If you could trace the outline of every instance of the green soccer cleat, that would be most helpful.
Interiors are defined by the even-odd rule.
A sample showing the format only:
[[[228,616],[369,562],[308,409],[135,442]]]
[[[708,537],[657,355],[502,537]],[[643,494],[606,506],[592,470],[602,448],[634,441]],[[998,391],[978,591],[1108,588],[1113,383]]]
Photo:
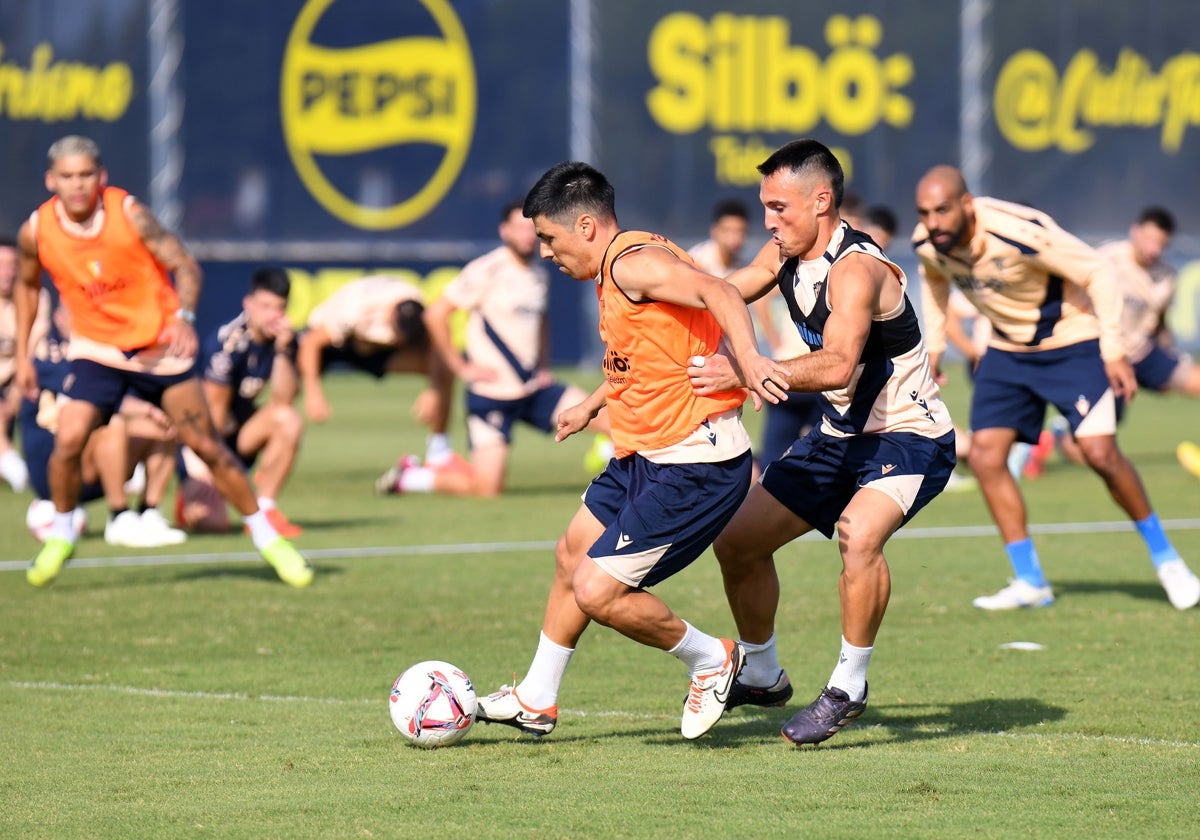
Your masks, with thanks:
[[[74,551],[74,542],[58,537],[49,537],[45,542],[42,549],[27,569],[26,576],[28,583],[37,587],[42,587],[52,582],[57,576]]]
[[[312,581],[314,576],[313,569],[303,557],[288,540],[283,537],[278,537],[260,551],[264,558],[275,570],[280,579],[289,585],[298,588],[307,587]]]

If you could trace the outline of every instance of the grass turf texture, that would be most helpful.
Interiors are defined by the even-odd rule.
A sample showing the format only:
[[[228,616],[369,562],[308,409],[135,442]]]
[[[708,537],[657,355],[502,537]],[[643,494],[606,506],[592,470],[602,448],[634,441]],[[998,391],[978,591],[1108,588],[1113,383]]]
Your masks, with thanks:
[[[923,837],[1193,836],[1200,777],[1200,672],[1195,668],[1200,612],[1171,609],[1132,527],[1111,531],[1085,525],[1123,519],[1097,479],[1084,469],[1053,462],[1043,478],[1023,484],[1034,524],[1085,523],[1082,527],[1034,537],[1060,601],[1050,609],[988,615],[970,607],[972,597],[1000,588],[1010,570],[996,535],[957,537],[923,530],[991,525],[978,491],[942,496],[889,549],[894,591],[871,668],[871,704],[860,722],[817,749],[792,749],[777,734],[786,717],[817,694],[834,664],[839,636],[836,549],[829,541],[799,541],[778,553],[783,596],[778,623],[780,653],[798,692],[789,710],[736,709],[695,744],[677,734],[687,675],[678,661],[594,626],[584,638],[560,696],[560,728],[539,742],[504,727],[477,724],[458,746],[430,752],[411,748],[393,728],[385,705],[391,682],[409,664],[432,657],[464,667],[482,694],[524,672],[534,649],[556,540],[589,477],[582,468],[586,439],[557,444],[532,432],[518,434],[508,494],[494,501],[372,496],[372,480],[402,451],[423,451],[423,436],[406,413],[416,383],[348,376],[330,380],[333,421],[309,429],[296,475],[282,498],[286,513],[307,528],[297,544],[313,557],[318,576],[311,589],[292,591],[252,556],[245,535],[197,536],[177,549],[136,553],[102,543],[103,505],[91,506],[91,531],[56,584],[41,592],[14,569],[0,574],[0,835],[15,837],[405,837],[458,834],[528,837],[679,837],[715,829],[725,836]],[[1195,434],[1195,403],[1144,395],[1136,401],[1121,434],[1164,520],[1196,518],[1200,485],[1173,460],[1175,443]],[[682,615],[710,633],[734,633],[711,552],[656,590]],[[22,524],[28,498],[1,491],[0,560],[25,562],[37,549]],[[84,561],[131,556],[197,557],[168,565],[93,567]],[[1168,532],[1185,557],[1200,567],[1200,530]],[[966,395],[951,387],[947,398],[964,424]],[[1041,652],[1000,649],[1010,641],[1041,642]]]

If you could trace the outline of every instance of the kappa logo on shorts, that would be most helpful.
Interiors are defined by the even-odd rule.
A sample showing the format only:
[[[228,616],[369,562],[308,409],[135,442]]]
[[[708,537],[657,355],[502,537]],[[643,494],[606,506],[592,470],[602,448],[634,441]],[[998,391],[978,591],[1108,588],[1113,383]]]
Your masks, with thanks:
[[[338,20],[338,0],[306,0],[288,37],[281,70],[280,103],[284,138],[294,166],[306,188],[325,209],[345,223],[371,231],[403,227],[429,214],[451,188],[463,167],[473,136],[477,104],[476,77],[470,45],[449,0],[398,0],[380,5],[380,14],[362,18],[361,32],[346,32],[353,27],[347,19]],[[379,205],[358,197],[360,179],[372,169],[385,173]],[[336,46],[312,42],[315,32],[333,32],[338,39]],[[394,191],[398,201],[384,207]]]
[[[616,544],[616,550],[621,550],[633,543],[632,539],[623,532],[620,532]]]

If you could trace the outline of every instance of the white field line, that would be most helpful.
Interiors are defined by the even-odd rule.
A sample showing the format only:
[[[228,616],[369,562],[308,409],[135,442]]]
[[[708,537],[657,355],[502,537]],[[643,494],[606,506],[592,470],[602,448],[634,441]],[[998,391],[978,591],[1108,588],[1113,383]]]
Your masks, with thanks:
[[[219,692],[187,691],[102,684],[76,684],[49,682],[5,681],[0,686],[35,692],[62,692],[69,693],[100,692],[157,698],[278,703],[362,706],[377,705],[382,709],[387,695],[374,699],[353,699]],[[1188,748],[1200,749],[1200,742],[1113,736],[1099,736],[1068,732],[1044,733],[949,729],[929,725],[915,726],[869,724],[858,728],[947,736],[996,737],[1021,740],[1056,741],[1067,740],[1135,746]],[[594,711],[559,709],[563,715],[584,718],[618,718],[639,721],[668,719],[666,715],[629,712],[617,710]]]
[[[555,540],[509,542],[350,547],[301,550],[308,560],[365,558],[369,557],[490,554],[526,551],[551,551],[555,545]],[[199,554],[137,555],[97,558],[78,558],[70,560],[70,566],[76,568],[105,568],[199,564],[218,565],[233,563],[262,562],[257,552],[242,551]],[[901,528],[891,539],[936,539],[995,538],[998,532],[993,524],[919,528]],[[1132,523],[1127,520],[1102,522],[1073,522],[1033,524],[1029,529],[1032,534],[1050,534],[1061,535],[1109,532],[1135,532]],[[1164,529],[1169,531],[1200,530],[1200,519],[1169,519],[1162,522]],[[0,571],[25,570],[30,559],[0,561]],[[811,532],[800,539],[804,541],[819,541],[824,539],[819,533]]]

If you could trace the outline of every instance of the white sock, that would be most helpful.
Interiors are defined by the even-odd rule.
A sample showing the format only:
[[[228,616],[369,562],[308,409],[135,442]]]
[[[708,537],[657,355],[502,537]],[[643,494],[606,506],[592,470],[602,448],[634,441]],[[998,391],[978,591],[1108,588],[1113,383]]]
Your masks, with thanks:
[[[525,676],[517,687],[520,700],[528,707],[534,709],[546,709],[556,705],[558,692],[566,669],[575,649],[561,646],[549,639],[544,633],[540,633],[538,648]]]
[[[434,433],[427,436],[425,463],[436,466],[447,459],[453,452],[448,434],[442,433]]]
[[[434,486],[435,474],[434,470],[427,467],[412,467],[403,471],[400,480],[400,488],[402,492],[411,493],[411,492],[424,493],[432,492]]]
[[[738,678],[738,682],[744,685],[766,688],[773,687],[778,680],[783,667],[779,664],[775,642],[776,638],[774,632],[764,644],[754,644],[739,640],[745,652],[745,664]]]
[[[275,500],[264,496],[259,496],[257,499],[258,507],[263,511],[274,509],[276,506]]]
[[[667,652],[686,664],[689,668],[689,674],[693,676],[703,673],[708,673],[722,669],[729,657],[721,640],[703,633],[685,621],[685,634],[681,641]]]
[[[829,687],[838,688],[846,692],[852,702],[862,700],[866,690],[866,673],[874,647],[857,647],[852,645],[843,637],[839,660],[828,683]]]
[[[263,510],[259,509],[249,516],[244,517],[244,523],[249,530],[253,543],[257,549],[261,550],[280,536],[268,520]]]
[[[0,458],[0,476],[9,483],[14,491],[20,493],[25,491],[28,481],[28,472],[27,465],[16,450],[8,449]]]
[[[62,539],[72,543],[76,542],[75,519],[75,513],[73,510],[65,513],[55,511],[51,531],[51,536]]]

